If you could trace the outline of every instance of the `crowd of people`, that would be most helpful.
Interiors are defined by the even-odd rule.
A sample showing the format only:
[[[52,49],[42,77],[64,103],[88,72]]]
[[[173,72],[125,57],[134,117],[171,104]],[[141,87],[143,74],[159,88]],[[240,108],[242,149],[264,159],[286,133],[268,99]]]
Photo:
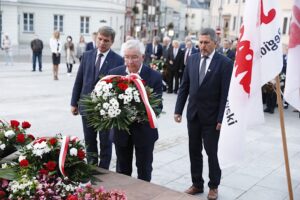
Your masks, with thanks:
[[[52,54],[53,72],[53,79],[58,81],[58,71],[61,60],[61,52],[64,51],[67,73],[71,75],[73,66],[76,62],[75,58],[79,59],[79,66],[72,92],[71,105],[71,114],[76,115],[81,114],[88,163],[96,165],[105,169],[109,169],[112,153],[112,143],[114,141],[117,159],[116,172],[131,176],[133,155],[135,153],[138,178],[150,182],[151,180],[154,145],[159,136],[157,129],[151,129],[148,122],[136,122],[129,127],[130,134],[117,129],[99,132],[88,124],[83,107],[79,106],[80,98],[91,93],[101,77],[107,75],[126,75],[132,73],[138,73],[148,86],[152,87],[160,99],[164,91],[177,94],[177,99],[174,111],[174,121],[178,123],[182,122],[182,114],[188,98],[187,113],[190,165],[192,185],[185,192],[192,195],[203,193],[204,189],[202,148],[204,148],[208,156],[209,176],[208,188],[209,186],[208,199],[214,200],[218,198],[218,188],[221,178],[221,171],[218,160],[217,152],[221,126],[235,58],[235,48],[234,42],[225,39],[221,46],[214,30],[210,28],[202,29],[196,46],[188,35],[183,43],[165,36],[160,44],[160,37],[154,36],[149,44],[145,38],[138,40],[131,36],[127,36],[119,54],[111,49],[115,38],[115,32],[110,26],[102,26],[98,31],[93,33],[91,42],[86,43],[84,37],[80,36],[79,42],[75,45],[71,35],[67,36],[65,42],[60,41],[60,31],[54,31],[49,43]],[[33,65],[31,70],[36,72],[36,59],[39,64],[39,71],[42,71],[42,59],[43,43],[36,35],[31,44]],[[276,102],[276,96],[272,87],[264,98],[267,105],[265,112],[273,113]],[[7,62],[13,62],[10,53],[11,43],[7,35],[2,45],[7,55]],[[163,68],[159,70],[153,66],[156,61],[161,61]]]

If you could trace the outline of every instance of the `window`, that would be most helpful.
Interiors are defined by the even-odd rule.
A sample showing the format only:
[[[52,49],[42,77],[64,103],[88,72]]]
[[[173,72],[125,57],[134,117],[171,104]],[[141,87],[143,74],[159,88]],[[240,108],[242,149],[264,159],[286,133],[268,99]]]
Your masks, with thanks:
[[[0,34],[2,31],[2,14],[0,10]],[[0,46],[1,46],[1,45],[0,44]]]
[[[240,17],[240,26],[242,26],[243,22],[243,17]]]
[[[60,32],[63,32],[63,15],[54,15],[54,31],[57,30]]]
[[[26,32],[33,32],[34,30],[34,14],[32,13],[23,13],[23,31]]]
[[[287,17],[284,17],[283,24],[282,34],[285,35],[287,33],[287,29],[288,19]]]
[[[82,16],[80,18],[80,33],[83,34],[88,34],[89,32],[90,17],[86,17]]]
[[[235,0],[235,3],[238,3],[238,0]]]
[[[228,4],[230,4],[230,0],[228,0]]]
[[[236,16],[235,15],[233,19],[233,23],[232,30],[234,31],[236,27]]]

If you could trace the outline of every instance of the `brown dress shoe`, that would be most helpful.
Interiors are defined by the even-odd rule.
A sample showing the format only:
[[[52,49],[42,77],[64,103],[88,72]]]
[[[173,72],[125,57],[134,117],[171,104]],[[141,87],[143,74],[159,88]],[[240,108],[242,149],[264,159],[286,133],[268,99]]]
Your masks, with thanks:
[[[192,186],[186,190],[185,193],[192,195],[198,194],[199,193],[203,193],[203,188],[198,188],[194,186]]]
[[[208,199],[209,200],[216,200],[218,197],[218,189],[210,189],[207,197]]]

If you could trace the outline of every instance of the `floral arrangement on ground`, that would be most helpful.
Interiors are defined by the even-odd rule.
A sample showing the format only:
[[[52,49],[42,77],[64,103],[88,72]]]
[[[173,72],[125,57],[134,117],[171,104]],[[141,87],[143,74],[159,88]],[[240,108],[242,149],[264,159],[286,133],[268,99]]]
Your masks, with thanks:
[[[91,94],[81,99],[79,103],[84,109],[84,114],[87,118],[89,125],[100,131],[109,130],[113,128],[129,131],[128,126],[135,122],[142,122],[149,121],[150,125],[155,129],[156,118],[161,112],[162,99],[157,94],[153,92],[153,89],[145,85],[145,82],[136,74],[132,74],[127,76],[107,76],[101,79],[96,85]]]
[[[98,180],[93,176],[99,174],[94,167],[86,163],[86,154],[84,145],[77,137],[63,136],[60,133],[53,137],[44,137],[35,139],[31,134],[25,134],[25,130],[31,126],[29,122],[22,122],[21,127],[19,122],[11,119],[10,124],[2,121],[1,122],[0,130],[1,152],[8,147],[12,147],[20,153],[14,155],[11,161],[6,160],[1,162],[0,175],[0,199],[16,199],[20,200],[24,199],[64,199],[93,200],[119,199],[121,200],[126,199],[126,195],[118,191],[105,191],[103,188],[95,189],[89,184],[82,186],[82,183],[93,182]],[[20,136],[21,133],[25,136]]]
[[[164,69],[165,71],[164,67],[165,63],[163,59],[154,59],[149,63],[151,64],[149,64],[151,68],[162,73],[163,73]]]

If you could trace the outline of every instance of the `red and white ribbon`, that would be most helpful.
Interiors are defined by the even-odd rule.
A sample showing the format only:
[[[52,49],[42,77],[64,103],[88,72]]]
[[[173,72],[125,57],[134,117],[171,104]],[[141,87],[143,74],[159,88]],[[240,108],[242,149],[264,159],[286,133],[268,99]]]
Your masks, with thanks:
[[[69,144],[70,140],[70,136],[63,136],[61,143],[61,148],[59,156],[59,168],[61,173],[64,177],[67,176],[65,172],[65,168],[64,167],[66,158],[68,151]]]
[[[158,126],[157,122],[157,118],[149,102],[148,96],[145,88],[141,78],[138,74],[133,74],[133,73],[126,76],[116,75],[109,75],[104,77],[99,81],[104,81],[119,77],[122,77],[128,79],[128,81],[132,81],[134,83],[138,90],[146,109],[148,120],[151,128],[157,128]]]

